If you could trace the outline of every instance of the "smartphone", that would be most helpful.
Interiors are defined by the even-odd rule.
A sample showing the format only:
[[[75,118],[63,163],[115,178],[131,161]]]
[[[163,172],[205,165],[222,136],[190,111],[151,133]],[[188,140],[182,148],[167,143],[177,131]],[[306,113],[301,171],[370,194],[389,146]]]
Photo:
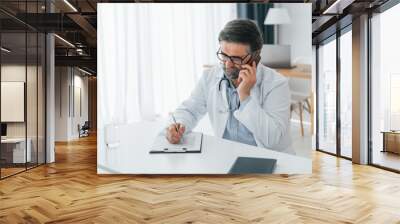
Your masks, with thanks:
[[[261,56],[258,54],[257,56],[253,58],[252,56],[252,58],[247,64],[251,66],[252,66],[252,64],[255,60],[256,64],[256,67],[261,59]],[[243,68],[239,69],[242,70],[243,70]]]
[[[238,79],[240,71],[244,69],[243,66],[240,66],[240,69],[236,69],[236,72],[232,74],[231,73],[230,79],[234,80],[237,79]],[[256,66],[257,66],[261,58],[259,54],[258,53],[256,57],[252,57],[250,61],[247,64],[251,66],[252,66],[252,64],[255,60],[256,64]]]
[[[261,59],[261,56],[258,54],[254,59],[254,60],[252,60],[251,64],[253,61],[257,62],[256,63],[256,67],[257,66]]]

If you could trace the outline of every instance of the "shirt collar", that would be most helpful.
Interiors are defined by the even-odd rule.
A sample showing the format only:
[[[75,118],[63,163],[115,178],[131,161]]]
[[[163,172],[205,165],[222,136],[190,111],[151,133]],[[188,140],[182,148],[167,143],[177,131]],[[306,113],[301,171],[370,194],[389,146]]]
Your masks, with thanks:
[[[231,89],[236,90],[236,89],[232,81],[228,78],[227,79],[229,83],[230,84],[226,86]],[[225,74],[224,77],[226,77]]]

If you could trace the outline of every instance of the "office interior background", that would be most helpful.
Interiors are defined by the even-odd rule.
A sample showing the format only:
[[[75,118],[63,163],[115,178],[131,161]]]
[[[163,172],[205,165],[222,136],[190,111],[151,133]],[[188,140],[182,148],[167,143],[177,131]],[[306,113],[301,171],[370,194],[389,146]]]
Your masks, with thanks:
[[[312,5],[312,88],[314,107],[314,116],[308,115],[305,111],[306,129],[309,121],[313,142],[314,173],[310,180],[303,177],[272,177],[283,182],[272,188],[275,193],[284,194],[287,189],[306,198],[301,203],[312,208],[314,204],[330,207],[314,214],[301,206],[286,206],[298,203],[289,196],[279,198],[287,204],[273,204],[278,208],[286,209],[294,220],[350,222],[374,221],[394,224],[400,219],[398,212],[399,205],[394,198],[398,195],[398,173],[400,169],[399,141],[400,105],[396,97],[400,90],[399,69],[396,65],[396,53],[400,51],[399,34],[396,24],[400,19],[400,4],[394,0],[362,1],[316,0],[307,2]],[[0,4],[1,125],[2,133],[2,142],[0,146],[0,164],[1,218],[14,211],[9,207],[12,199],[17,203],[29,198],[24,185],[34,183],[44,189],[32,187],[30,194],[38,196],[63,178],[76,188],[68,191],[76,193],[76,189],[92,195],[100,194],[96,189],[114,191],[107,183],[117,182],[131,184],[129,177],[112,177],[105,179],[96,175],[96,161],[95,139],[97,115],[96,87],[97,3],[122,1],[34,0],[2,0]],[[143,196],[139,188],[148,186],[153,190],[165,193],[174,188],[162,178],[150,181],[144,177],[137,177],[135,193]],[[201,188],[223,186],[230,191],[236,191],[218,180],[204,178],[197,182],[194,176],[186,179],[195,183],[214,183]],[[249,184],[244,190],[268,185],[256,177],[244,177]],[[65,218],[76,220],[73,214],[78,214],[78,208],[69,210],[59,204],[60,209],[66,212]],[[14,213],[44,220],[57,220],[57,218],[43,219],[25,209],[25,213]],[[317,195],[298,187],[299,183],[308,184],[310,191],[321,192]],[[187,186],[184,179],[172,178],[180,186]],[[334,197],[354,199],[347,204]],[[81,179],[93,178],[95,185]],[[277,8],[281,2],[269,1]],[[273,201],[280,201],[275,198],[268,198],[265,203]],[[69,193],[55,186],[58,192]],[[237,211],[232,207],[228,207],[228,212]],[[235,182],[234,178],[226,181],[231,184]],[[165,188],[153,186],[165,184]],[[25,206],[34,203],[24,201]],[[271,217],[280,217],[270,212]],[[50,198],[62,197],[55,194]],[[138,216],[129,218],[141,220]],[[89,137],[79,138],[88,133]],[[291,211],[299,211],[294,216]],[[249,204],[255,203],[248,198]],[[154,181],[149,185],[143,183]],[[228,221],[221,216],[220,220]],[[179,218],[184,218],[174,213]]]

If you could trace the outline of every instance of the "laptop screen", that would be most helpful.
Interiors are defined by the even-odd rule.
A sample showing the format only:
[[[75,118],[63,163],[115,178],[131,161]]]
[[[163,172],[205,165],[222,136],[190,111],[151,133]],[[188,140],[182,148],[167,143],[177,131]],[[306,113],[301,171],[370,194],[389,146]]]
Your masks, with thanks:
[[[273,68],[290,68],[291,66],[291,46],[289,45],[263,45],[263,47],[261,51],[261,63],[265,65],[266,66]]]

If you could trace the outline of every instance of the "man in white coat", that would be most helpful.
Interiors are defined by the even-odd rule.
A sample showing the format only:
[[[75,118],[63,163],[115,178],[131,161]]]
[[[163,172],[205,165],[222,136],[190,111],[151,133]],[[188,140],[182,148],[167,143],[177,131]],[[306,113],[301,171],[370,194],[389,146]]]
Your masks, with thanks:
[[[258,63],[260,59],[260,52],[263,45],[262,35],[255,23],[250,20],[237,19],[227,23],[219,35],[220,48],[217,53],[220,64],[204,72],[191,94],[173,113],[177,123],[172,123],[167,127],[166,136],[169,142],[174,144],[178,143],[184,134],[191,131],[202,117],[208,112],[211,124],[215,135],[226,139],[256,146],[289,153],[293,153],[288,147],[291,143],[289,131],[290,117],[290,94],[287,79],[271,69]]]

